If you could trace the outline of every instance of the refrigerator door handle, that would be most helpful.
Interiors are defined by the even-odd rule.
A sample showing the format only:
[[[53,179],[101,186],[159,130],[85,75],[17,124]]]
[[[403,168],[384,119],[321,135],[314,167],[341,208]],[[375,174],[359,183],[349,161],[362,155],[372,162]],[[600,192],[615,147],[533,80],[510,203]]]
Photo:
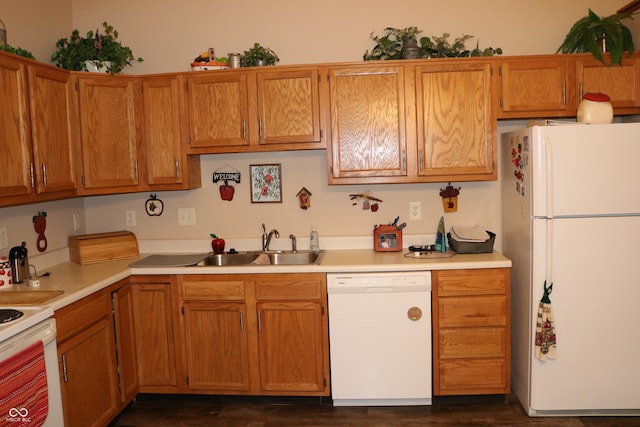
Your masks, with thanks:
[[[549,138],[545,138],[545,156],[546,178],[547,183],[546,184],[546,218],[553,218],[554,214],[553,203],[553,176],[552,147],[551,142]]]

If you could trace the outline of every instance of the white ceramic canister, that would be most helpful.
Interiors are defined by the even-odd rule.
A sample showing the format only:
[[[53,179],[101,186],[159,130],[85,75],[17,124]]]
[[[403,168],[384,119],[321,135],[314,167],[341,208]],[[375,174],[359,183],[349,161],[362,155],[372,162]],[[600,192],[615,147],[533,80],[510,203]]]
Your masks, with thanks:
[[[608,95],[601,93],[585,93],[582,100],[579,105],[577,113],[577,121],[583,123],[597,124],[606,123],[611,123],[613,120],[613,109]]]

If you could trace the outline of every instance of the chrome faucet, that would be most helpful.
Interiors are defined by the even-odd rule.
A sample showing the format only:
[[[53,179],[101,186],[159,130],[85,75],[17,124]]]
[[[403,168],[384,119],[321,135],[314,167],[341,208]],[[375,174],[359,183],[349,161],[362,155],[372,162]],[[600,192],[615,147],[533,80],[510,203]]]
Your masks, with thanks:
[[[269,249],[270,242],[273,236],[274,236],[279,239],[279,233],[276,229],[272,229],[268,234],[266,231],[266,227],[264,223],[262,225],[263,230],[262,239],[262,250],[264,251],[268,251]]]
[[[295,253],[297,252],[297,245],[296,236],[292,234],[291,233],[289,237],[291,240],[292,248],[292,252]]]

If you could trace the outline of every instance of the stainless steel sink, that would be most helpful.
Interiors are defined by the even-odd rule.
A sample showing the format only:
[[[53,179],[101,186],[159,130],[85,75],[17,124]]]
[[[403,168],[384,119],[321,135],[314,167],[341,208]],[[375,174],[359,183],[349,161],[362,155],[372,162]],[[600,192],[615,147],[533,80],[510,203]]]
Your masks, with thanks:
[[[319,264],[320,260],[320,254],[315,252],[305,251],[299,251],[297,252],[282,252],[268,253],[269,258],[272,265],[302,265]]]
[[[195,265],[199,266],[237,266],[250,264],[259,257],[259,253],[255,252],[242,252],[233,254],[226,253],[222,254],[211,254]]]
[[[324,252],[317,253],[308,251],[299,251],[295,252],[285,251],[257,251],[253,252],[226,253],[222,254],[211,254],[196,264],[198,266],[232,266],[255,265],[311,265],[320,263]]]

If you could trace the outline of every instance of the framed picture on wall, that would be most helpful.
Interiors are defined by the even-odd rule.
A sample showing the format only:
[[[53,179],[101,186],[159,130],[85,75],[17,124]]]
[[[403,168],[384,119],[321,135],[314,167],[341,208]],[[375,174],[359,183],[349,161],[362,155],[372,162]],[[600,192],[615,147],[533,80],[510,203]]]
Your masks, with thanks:
[[[250,166],[251,200],[252,203],[282,203],[281,170],[281,164],[258,164]]]

